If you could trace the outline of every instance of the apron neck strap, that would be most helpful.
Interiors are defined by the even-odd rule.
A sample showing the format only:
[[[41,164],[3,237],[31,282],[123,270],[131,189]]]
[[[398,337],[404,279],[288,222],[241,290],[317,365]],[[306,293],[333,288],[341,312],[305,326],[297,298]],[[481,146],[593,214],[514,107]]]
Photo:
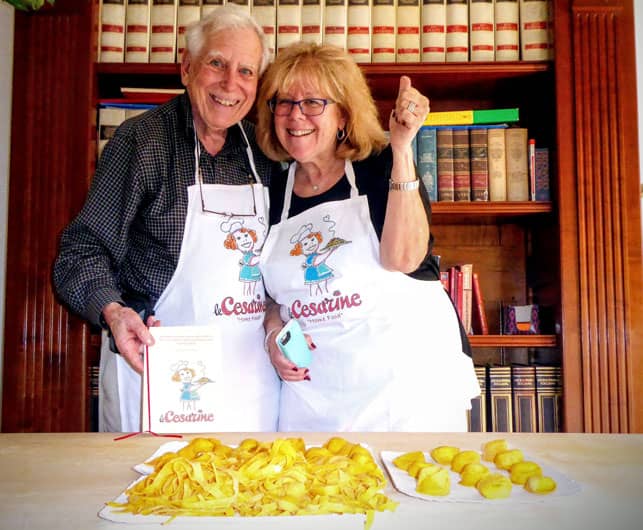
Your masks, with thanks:
[[[294,185],[297,162],[292,162],[289,168],[284,196],[284,203],[281,216],[281,222],[285,221],[288,217],[288,213],[290,209],[291,201]],[[351,200],[358,197],[359,193],[356,184],[356,179],[351,160],[346,159],[344,166],[344,171],[351,188],[350,195]]]
[[[246,152],[250,167],[257,184],[262,184],[261,180],[255,166],[253,153],[247,136],[241,122],[236,123],[239,127],[246,144]],[[195,159],[195,172],[194,177],[196,186],[201,178],[200,170],[200,152],[201,154],[200,143],[197,134],[196,127],[193,120],[194,137],[195,143],[194,153]]]

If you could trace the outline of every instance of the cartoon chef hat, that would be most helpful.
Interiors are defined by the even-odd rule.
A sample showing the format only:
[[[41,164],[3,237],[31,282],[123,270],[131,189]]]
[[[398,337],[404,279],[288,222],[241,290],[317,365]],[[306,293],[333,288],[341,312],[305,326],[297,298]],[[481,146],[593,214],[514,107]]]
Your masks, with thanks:
[[[301,241],[312,233],[312,223],[307,223],[309,224],[302,225],[296,233],[291,237],[290,242],[291,244],[295,244]]]
[[[238,230],[242,228],[244,223],[243,219],[237,218],[236,219],[231,217],[221,223],[220,228],[222,232],[233,233]]]

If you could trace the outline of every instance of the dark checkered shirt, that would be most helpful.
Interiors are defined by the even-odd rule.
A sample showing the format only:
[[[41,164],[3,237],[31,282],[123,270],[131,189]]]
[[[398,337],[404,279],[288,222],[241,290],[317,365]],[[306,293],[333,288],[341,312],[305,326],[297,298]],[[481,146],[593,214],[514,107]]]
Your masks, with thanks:
[[[194,134],[189,97],[183,94],[167,103],[123,123],[103,151],[85,203],[80,213],[62,234],[58,256],[54,265],[54,284],[59,296],[72,310],[97,325],[103,306],[114,301],[122,302],[122,292],[128,292],[149,297],[152,303],[158,299],[173,275],[179,258],[188,204],[187,188],[195,183]],[[201,148],[200,165],[205,183],[230,184],[247,184],[251,172],[246,153],[246,145],[238,126],[229,128],[224,148],[214,157]],[[243,121],[244,129],[251,143],[257,171],[264,185],[269,185],[271,175],[280,168],[264,156],[256,145],[253,124]]]

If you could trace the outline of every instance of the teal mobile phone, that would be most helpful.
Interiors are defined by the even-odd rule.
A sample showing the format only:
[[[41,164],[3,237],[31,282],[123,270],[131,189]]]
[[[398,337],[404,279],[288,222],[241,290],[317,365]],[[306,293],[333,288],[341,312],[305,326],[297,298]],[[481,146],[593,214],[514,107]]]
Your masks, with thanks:
[[[276,342],[279,348],[285,356],[299,367],[309,367],[312,357],[307,341],[299,324],[296,319],[290,319],[282,329],[276,334]]]

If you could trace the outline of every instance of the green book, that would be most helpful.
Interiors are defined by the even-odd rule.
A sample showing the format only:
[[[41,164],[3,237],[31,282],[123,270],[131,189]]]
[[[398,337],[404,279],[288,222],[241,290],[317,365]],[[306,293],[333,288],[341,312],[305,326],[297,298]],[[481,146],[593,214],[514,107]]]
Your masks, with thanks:
[[[512,122],[519,122],[519,108],[506,108],[504,109],[496,109],[474,110],[473,113],[473,123],[476,124],[503,123]]]

